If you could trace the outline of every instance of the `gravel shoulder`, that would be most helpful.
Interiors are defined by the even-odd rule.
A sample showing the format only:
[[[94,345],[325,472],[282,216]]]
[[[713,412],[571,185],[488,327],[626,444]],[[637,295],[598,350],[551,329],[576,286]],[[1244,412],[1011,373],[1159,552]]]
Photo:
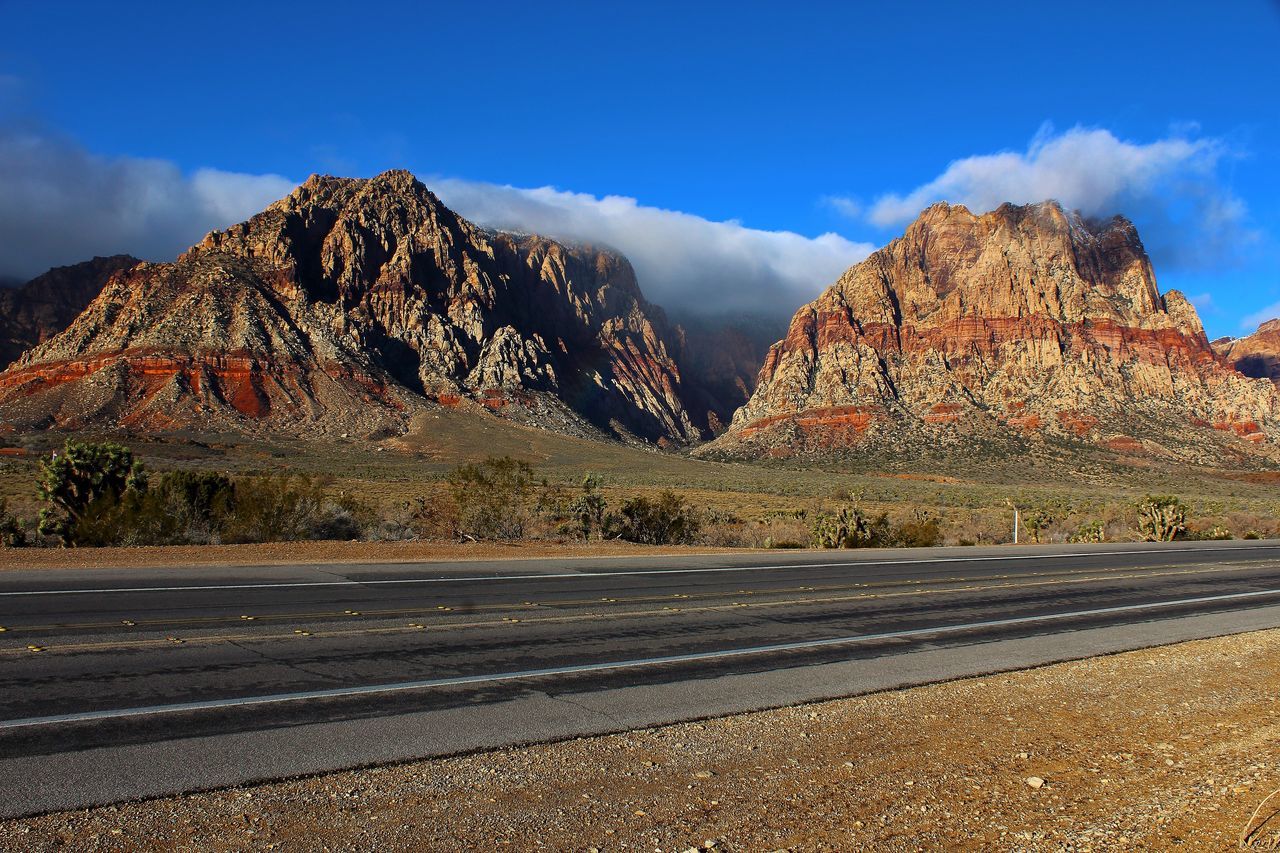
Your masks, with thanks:
[[[0,849],[319,849],[507,849],[685,851],[692,847],[721,850],[979,849],[1002,850],[1230,849],[1255,806],[1280,785],[1280,631],[1263,631],[862,697],[646,730],[32,818],[0,824]]]

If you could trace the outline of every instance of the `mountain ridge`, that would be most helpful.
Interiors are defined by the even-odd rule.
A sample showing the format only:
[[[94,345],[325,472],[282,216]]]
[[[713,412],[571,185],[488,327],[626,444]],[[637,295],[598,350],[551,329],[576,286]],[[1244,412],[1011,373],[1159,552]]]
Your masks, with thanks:
[[[53,268],[26,282],[16,282],[13,287],[0,288],[0,371],[10,365],[26,351],[65,329],[101,291],[111,275],[140,263],[138,258],[128,255],[113,255]]]

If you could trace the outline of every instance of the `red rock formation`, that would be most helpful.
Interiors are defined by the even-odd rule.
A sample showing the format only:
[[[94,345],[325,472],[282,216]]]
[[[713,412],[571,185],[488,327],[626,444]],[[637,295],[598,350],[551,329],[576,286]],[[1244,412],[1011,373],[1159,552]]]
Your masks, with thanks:
[[[314,176],[288,196],[246,222],[211,234],[173,264],[145,264],[117,276],[69,329],[31,352],[0,378],[0,415],[26,424],[228,427],[311,424],[331,430],[382,429],[433,398],[445,405],[472,403],[516,417],[587,427],[683,442],[698,437],[699,428],[686,410],[674,352],[679,342],[660,311],[644,301],[628,261],[609,251],[568,246],[538,237],[486,232],[454,214],[408,172],[389,172],[367,181]]]
[[[1124,433],[1123,448],[1132,450],[1140,430],[1172,431],[1195,447],[1213,440],[1209,423],[1254,442],[1279,436],[1277,396],[1269,384],[1248,379],[1223,364],[1210,347],[1193,307],[1176,290],[1162,296],[1135,228],[1122,218],[1090,223],[1050,202],[1022,207],[1008,205],[979,217],[962,207],[938,204],[923,212],[904,235],[846,272],[832,288],[796,314],[785,338],[769,350],[750,401],[735,416],[728,433],[710,446],[708,452],[744,453],[785,444],[803,452],[880,441],[927,444],[942,436],[1022,436],[1105,442]],[[864,428],[849,430],[836,413],[857,412],[867,417]]]
[[[1226,338],[1215,340],[1212,344],[1214,351],[1246,376],[1268,379],[1280,386],[1280,319],[1272,319],[1260,325],[1255,333],[1247,337],[1238,339]]]
[[[74,265],[54,268],[17,288],[0,288],[0,370],[8,366],[26,351],[65,329],[101,291],[110,276],[139,263],[139,259],[126,255],[99,257]]]

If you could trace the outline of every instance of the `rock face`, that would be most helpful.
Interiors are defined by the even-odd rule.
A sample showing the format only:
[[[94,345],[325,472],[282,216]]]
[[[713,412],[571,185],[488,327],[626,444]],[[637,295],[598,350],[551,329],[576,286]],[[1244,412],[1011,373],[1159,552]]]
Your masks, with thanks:
[[[1047,202],[1023,207],[1007,205],[981,217],[960,206],[938,204],[923,212],[901,237],[846,272],[829,290],[795,315],[785,339],[771,347],[754,393],[710,453],[819,454],[862,446],[931,447],[986,438],[1092,441],[1122,450],[1157,447],[1192,456],[1210,446],[1259,444],[1277,437],[1277,395],[1270,383],[1249,379],[1227,366],[1212,350],[1193,307],[1176,290],[1162,296],[1135,227],[1124,218],[1092,223]]]
[[[454,214],[408,172],[392,171],[367,180],[314,176],[288,196],[246,222],[211,234],[172,264],[144,264],[116,276],[66,331],[41,345],[0,376],[0,416],[34,425],[118,424],[142,428],[288,426],[325,430],[376,430],[399,426],[410,412],[427,404],[477,406],[562,427],[681,442],[697,438],[704,426],[688,413],[676,357],[680,341],[660,310],[645,302],[628,261],[606,250],[568,246],[539,237],[487,232]]]
[[[706,413],[708,433],[719,436],[726,429],[733,413],[747,402],[754,390],[760,365],[770,346],[785,329],[781,321],[752,316],[707,319],[694,317],[681,318],[682,342],[678,358],[686,383],[693,396],[692,410]]]
[[[0,289],[0,370],[8,366],[27,350],[64,330],[101,291],[112,274],[139,264],[139,259],[126,255],[99,257],[74,265],[54,268],[23,285],[9,289]]]
[[[1213,349],[1239,372],[1250,377],[1268,379],[1280,386],[1280,319],[1273,319],[1263,323],[1253,335],[1240,339],[1229,338],[1219,339],[1212,342]]]

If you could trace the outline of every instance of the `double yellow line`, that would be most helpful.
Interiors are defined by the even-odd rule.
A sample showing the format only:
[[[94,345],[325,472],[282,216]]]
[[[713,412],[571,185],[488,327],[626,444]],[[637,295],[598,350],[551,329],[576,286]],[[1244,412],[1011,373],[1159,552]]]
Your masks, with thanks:
[[[599,613],[524,616],[476,621],[451,621],[431,626],[415,621],[406,626],[388,626],[319,631],[296,629],[289,633],[218,634],[188,637],[141,638],[41,646],[33,645],[0,649],[0,655],[22,655],[37,652],[81,652],[242,642],[431,632],[440,633],[463,629],[509,625],[550,624],[691,614],[795,606],[810,606],[904,598],[951,593],[966,593],[1087,584],[1104,581],[1200,575],[1245,570],[1248,566],[1184,569],[1167,566],[1092,575],[1085,572],[1053,573],[1055,578],[1021,582],[1015,581],[1051,573],[994,577],[1002,583],[954,586],[967,580],[959,578],[906,582],[885,582],[824,587],[823,592],[855,588],[896,589],[906,585],[932,587],[899,591],[864,591],[849,595],[741,601],[732,600],[728,603]],[[645,596],[626,599],[595,599],[539,605],[529,601],[519,605],[483,605],[486,609],[498,608],[579,606],[585,604],[629,604],[645,601],[685,601],[695,596],[680,594],[673,596]],[[344,616],[404,616],[453,610],[442,606],[432,610],[345,611]],[[337,613],[242,617],[241,620],[335,618]],[[814,586],[762,591],[741,590],[737,593],[744,596],[818,590]],[[722,593],[706,593],[696,597],[733,597]],[[95,623],[92,627],[112,626],[120,623]],[[176,624],[168,621],[135,624]]]

